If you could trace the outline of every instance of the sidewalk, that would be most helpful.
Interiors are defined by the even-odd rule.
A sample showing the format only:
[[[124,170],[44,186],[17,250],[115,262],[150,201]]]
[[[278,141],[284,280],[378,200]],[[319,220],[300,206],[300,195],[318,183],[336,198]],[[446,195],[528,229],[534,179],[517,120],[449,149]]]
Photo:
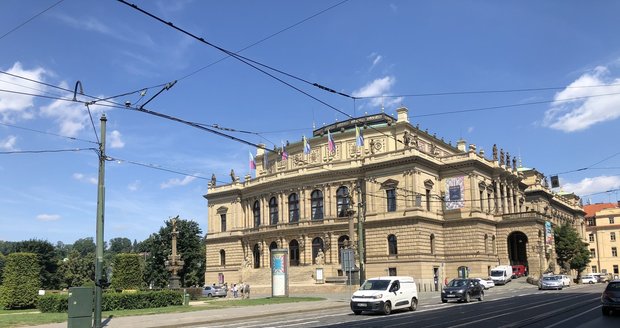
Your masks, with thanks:
[[[103,318],[104,327],[113,328],[159,327],[161,328],[184,327],[191,325],[212,324],[226,322],[230,317],[252,319],[280,314],[282,310],[282,304],[277,304],[250,306],[243,307],[241,311],[239,307],[208,310],[208,305],[201,305],[205,303],[198,301],[192,301],[189,306],[204,306],[205,310],[201,311],[135,316],[112,318]],[[347,291],[338,293],[322,294],[309,294],[289,295],[292,297],[306,297],[308,296],[326,298],[322,301],[286,303],[287,313],[295,313],[319,311],[329,308],[342,308],[343,313],[349,311],[349,303],[350,295]],[[67,322],[62,323],[50,324],[29,327],[44,328],[67,328]],[[423,292],[419,293],[420,300],[427,300],[438,293]],[[271,295],[252,295],[252,298],[265,298]]]

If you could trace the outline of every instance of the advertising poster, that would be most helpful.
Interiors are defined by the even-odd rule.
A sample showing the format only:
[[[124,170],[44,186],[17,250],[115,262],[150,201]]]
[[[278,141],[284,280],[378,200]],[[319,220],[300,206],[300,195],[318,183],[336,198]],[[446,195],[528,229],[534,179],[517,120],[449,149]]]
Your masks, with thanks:
[[[271,249],[272,277],[272,297],[279,296],[288,296],[288,267],[287,263],[288,257],[288,249]]]
[[[545,223],[545,236],[546,244],[552,246],[550,245],[554,245],[554,235],[552,227],[551,222],[547,221]]]
[[[446,187],[445,202],[446,210],[450,210],[459,209],[464,207],[464,176],[457,177],[446,178]]]

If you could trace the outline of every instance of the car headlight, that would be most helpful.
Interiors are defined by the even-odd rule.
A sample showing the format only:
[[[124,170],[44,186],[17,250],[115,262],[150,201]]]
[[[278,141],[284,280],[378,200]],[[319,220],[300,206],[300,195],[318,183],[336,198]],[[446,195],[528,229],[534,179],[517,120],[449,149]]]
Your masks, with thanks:
[[[372,297],[375,299],[381,299],[383,295],[381,294],[377,294]]]

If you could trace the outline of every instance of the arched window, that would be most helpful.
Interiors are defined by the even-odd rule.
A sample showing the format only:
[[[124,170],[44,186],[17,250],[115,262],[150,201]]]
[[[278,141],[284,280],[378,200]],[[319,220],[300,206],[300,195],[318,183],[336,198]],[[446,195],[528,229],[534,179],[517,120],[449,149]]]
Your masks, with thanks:
[[[290,259],[289,264],[291,266],[299,266],[299,244],[297,240],[293,239],[289,244],[289,255]]]
[[[260,268],[260,248],[258,244],[255,244],[253,248],[253,267],[256,268]]]
[[[220,258],[220,264],[221,266],[225,266],[226,264],[226,259],[225,250],[221,249],[219,252]]]
[[[312,240],[312,258],[313,264],[317,264],[316,261],[317,255],[318,257],[319,252],[323,252],[324,246],[324,244],[322,238],[318,237],[317,237]]]
[[[435,236],[436,235],[432,234],[430,236],[430,246],[431,254],[435,254]]]
[[[298,197],[296,193],[291,193],[288,198],[289,216],[289,222],[291,223],[298,222],[299,220],[299,201]]]
[[[345,249],[344,248],[349,246],[349,240],[350,242],[349,236],[345,235],[341,236],[340,236],[338,240],[338,263],[342,263],[341,254],[341,249]]]
[[[255,227],[259,227],[260,225],[261,220],[260,213],[260,203],[258,200],[254,202],[253,207],[254,226]]]
[[[311,209],[312,213],[311,214],[312,220],[322,220],[323,218],[323,193],[319,190],[314,190],[311,194]]]
[[[397,239],[395,235],[391,234],[390,234],[387,239],[388,241],[388,249],[389,255],[396,255],[398,254],[397,245]]]
[[[488,236],[486,233],[484,236],[484,253],[487,254],[488,252]]]
[[[269,202],[269,207],[270,225],[274,225],[278,223],[278,206],[277,201],[275,197],[272,197]]]
[[[270,267],[273,267],[272,259],[272,255],[271,253],[273,249],[277,249],[278,247],[277,243],[274,241],[272,241],[269,246],[269,255]]]
[[[337,217],[347,217],[347,212],[350,203],[348,187],[343,186],[339,188],[338,189],[336,193],[337,207]]]

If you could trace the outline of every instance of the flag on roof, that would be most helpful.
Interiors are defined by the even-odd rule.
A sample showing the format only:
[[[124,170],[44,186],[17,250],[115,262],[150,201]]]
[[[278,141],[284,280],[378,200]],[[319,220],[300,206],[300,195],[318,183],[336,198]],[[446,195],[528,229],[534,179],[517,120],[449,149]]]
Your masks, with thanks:
[[[249,164],[250,170],[256,170],[256,163],[254,157],[250,151],[249,154]]]
[[[288,159],[288,155],[284,142],[282,142],[281,155],[282,156],[281,159],[283,161]]]
[[[311,150],[310,145],[307,139],[304,134],[303,139],[303,143],[304,153],[306,154],[310,154]]]
[[[356,137],[356,144],[358,147],[362,147],[364,144],[364,139],[362,134],[358,126],[355,127]]]
[[[336,146],[333,138],[329,130],[328,131],[328,149],[330,153],[331,153],[335,152]]]

